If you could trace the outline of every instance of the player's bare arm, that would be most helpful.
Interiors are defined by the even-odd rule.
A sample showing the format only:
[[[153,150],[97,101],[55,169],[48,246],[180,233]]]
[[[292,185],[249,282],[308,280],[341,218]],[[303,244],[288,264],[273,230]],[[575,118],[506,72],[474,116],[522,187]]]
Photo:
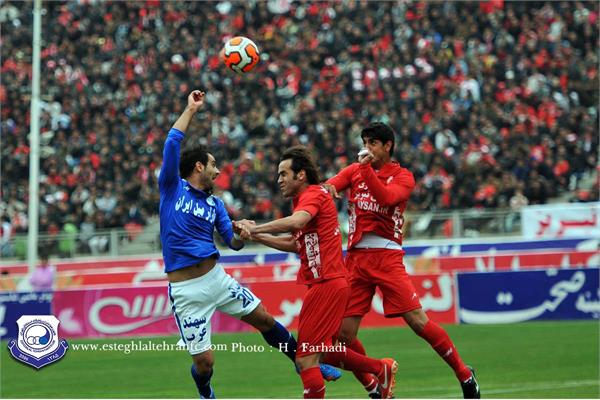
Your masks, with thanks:
[[[312,219],[312,215],[305,211],[301,210],[295,212],[290,216],[273,221],[260,225],[253,225],[245,224],[251,234],[268,233],[286,233],[301,229]]]
[[[188,99],[187,105],[185,109],[177,120],[173,126],[173,128],[177,129],[182,132],[186,132],[193,117],[196,112],[202,107],[204,103],[205,93],[199,90],[194,90],[189,94]]]
[[[272,248],[278,250],[286,252],[298,253],[298,249],[295,240],[292,235],[286,235],[278,236],[262,233],[264,234],[255,234],[251,236],[253,240],[264,245]]]

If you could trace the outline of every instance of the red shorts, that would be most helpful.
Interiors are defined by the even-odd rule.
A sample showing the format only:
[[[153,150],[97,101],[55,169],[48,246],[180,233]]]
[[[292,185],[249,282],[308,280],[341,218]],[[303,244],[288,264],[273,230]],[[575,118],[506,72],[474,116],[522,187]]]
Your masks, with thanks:
[[[376,287],[379,287],[382,293],[384,313],[387,318],[396,317],[409,311],[421,308],[418,296],[403,264],[403,258],[404,252],[400,250],[370,249],[353,249],[346,254],[346,266],[350,274],[351,297],[344,317],[358,316],[362,317],[370,310]]]
[[[336,341],[347,306],[350,291],[347,279],[343,277],[328,280],[311,285],[305,295],[299,317],[297,357],[318,353],[326,352],[326,348],[332,346]]]

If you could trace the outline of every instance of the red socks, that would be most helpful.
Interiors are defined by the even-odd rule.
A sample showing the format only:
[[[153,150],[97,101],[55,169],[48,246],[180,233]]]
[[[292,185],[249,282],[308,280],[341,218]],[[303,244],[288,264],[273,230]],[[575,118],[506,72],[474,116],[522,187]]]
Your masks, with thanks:
[[[381,360],[374,359],[358,353],[347,347],[346,351],[330,352],[324,354],[323,362],[349,371],[371,373],[376,375],[381,372],[382,366]]]
[[[364,387],[368,391],[373,390],[377,385],[376,374],[367,373],[363,372],[353,371],[353,373],[357,379]],[[366,351],[364,347],[358,338],[355,338],[347,347],[352,350],[359,354],[366,355]]]
[[[461,359],[453,343],[445,330],[434,322],[429,320],[419,335],[428,342],[431,346],[444,360],[454,371],[458,379],[463,382],[471,377],[471,372]]]
[[[321,373],[319,366],[313,367],[300,372],[301,379],[304,387],[304,399],[321,399],[325,398],[325,383]]]

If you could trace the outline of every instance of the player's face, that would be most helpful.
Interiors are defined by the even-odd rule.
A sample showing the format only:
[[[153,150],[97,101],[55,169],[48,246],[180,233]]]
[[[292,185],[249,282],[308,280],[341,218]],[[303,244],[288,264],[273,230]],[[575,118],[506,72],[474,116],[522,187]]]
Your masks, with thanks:
[[[214,188],[214,180],[216,179],[220,172],[217,167],[215,158],[212,154],[208,154],[208,158],[207,165],[203,169],[200,177],[202,186],[211,192]]]
[[[291,170],[292,160],[288,159],[280,162],[278,169],[278,182],[282,195],[287,198],[293,197],[297,194],[299,190],[302,185],[302,180],[298,178],[298,175],[295,175],[292,169]]]
[[[376,165],[380,165],[384,163],[389,161],[390,158],[389,151],[391,147],[391,141],[387,141],[384,145],[381,140],[365,137],[363,140],[363,146],[367,149],[373,154],[374,158],[372,164]]]

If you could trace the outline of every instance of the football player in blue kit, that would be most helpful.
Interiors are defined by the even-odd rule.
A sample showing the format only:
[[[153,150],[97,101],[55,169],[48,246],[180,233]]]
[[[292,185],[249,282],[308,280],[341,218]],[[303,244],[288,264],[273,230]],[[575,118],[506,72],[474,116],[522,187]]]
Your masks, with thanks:
[[[282,351],[293,362],[295,358],[296,340],[261,304],[260,299],[225,272],[218,262],[219,254],[212,237],[215,229],[230,249],[239,250],[245,245],[240,236],[242,226],[231,222],[222,200],[212,195],[214,180],[219,173],[215,158],[202,146],[186,149],[180,154],[181,143],[192,119],[198,110],[203,106],[205,93],[195,89],[188,97],[187,106],[168,133],[164,146],[163,163],[158,180],[160,192],[160,232],[165,270],[169,283],[168,290],[173,312],[181,337],[193,359],[191,373],[202,398],[214,398],[215,394],[210,384],[213,371],[214,356],[211,350],[211,318],[216,310],[238,318],[259,330],[268,344]],[[323,363],[320,370],[326,380],[336,380],[341,376],[340,371]]]

